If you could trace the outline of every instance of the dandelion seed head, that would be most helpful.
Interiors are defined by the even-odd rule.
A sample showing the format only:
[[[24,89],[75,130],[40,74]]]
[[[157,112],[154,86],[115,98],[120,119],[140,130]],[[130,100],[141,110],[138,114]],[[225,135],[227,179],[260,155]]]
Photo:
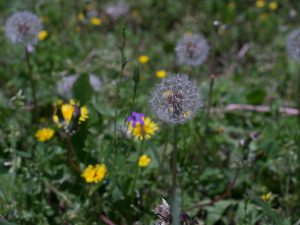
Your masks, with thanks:
[[[206,59],[209,53],[209,46],[205,38],[200,34],[186,34],[178,41],[175,49],[177,57],[179,64],[182,64],[190,66],[197,66],[203,63]]]
[[[112,20],[116,20],[125,15],[128,13],[130,7],[129,6],[129,5],[122,1],[116,2],[118,3],[108,5],[105,10],[106,13]]]
[[[150,102],[152,109],[162,121],[174,125],[181,124],[190,119],[193,118],[202,105],[202,101],[199,88],[194,81],[189,80],[189,78],[185,75],[178,74],[176,75],[170,76],[162,80],[161,84],[158,84],[152,94]]]
[[[292,58],[298,61],[300,61],[300,29],[295,29],[297,30],[294,30],[289,34],[287,38],[286,45],[287,54]]]
[[[24,11],[25,12],[18,12],[9,17],[5,25],[5,33],[7,37],[12,43],[17,44],[21,44],[25,46],[31,45],[36,43],[38,40],[38,35],[42,28],[42,25],[40,19],[34,14],[33,13]]]

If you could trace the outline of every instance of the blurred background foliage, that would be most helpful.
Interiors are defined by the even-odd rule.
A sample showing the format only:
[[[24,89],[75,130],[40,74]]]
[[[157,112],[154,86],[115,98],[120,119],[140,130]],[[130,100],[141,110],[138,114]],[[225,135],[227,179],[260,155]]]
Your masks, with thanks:
[[[179,144],[178,161],[181,207],[183,211],[197,203],[214,198],[224,192],[239,169],[238,177],[230,195],[212,205],[188,211],[192,224],[210,225],[299,224],[300,203],[299,146],[300,135],[297,116],[288,116],[279,112],[280,107],[297,107],[297,94],[295,84],[300,66],[287,57],[285,47],[286,37],[291,30],[299,27],[299,15],[300,5],[297,0],[263,1],[263,7],[257,1],[243,0],[187,0],[183,1],[135,0],[124,2],[130,6],[128,14],[116,20],[109,19],[103,10],[112,1],[56,0],[0,0],[0,88],[0,224],[107,224],[101,219],[103,215],[118,224],[154,224],[156,218],[152,211],[153,207],[161,202],[161,197],[168,198],[171,179],[170,166],[172,136],[170,127],[160,122],[151,111],[148,101],[155,83],[161,82],[154,74],[159,70],[166,70],[169,76],[178,73],[189,73],[191,68],[177,65],[174,53],[174,48],[178,39],[188,32],[196,33],[201,32],[212,46],[209,58],[204,64],[193,69],[194,76],[202,92],[205,107],[197,117],[179,128]],[[63,77],[73,74],[81,75],[72,88],[72,95],[89,109],[89,119],[72,137],[75,158],[82,168],[101,162],[107,165],[108,173],[104,180],[97,184],[87,184],[81,176],[69,166],[66,155],[67,145],[65,137],[52,122],[53,104],[60,97],[67,98],[58,94],[57,85]],[[37,95],[39,112],[36,116],[37,125],[31,122],[31,97],[24,52],[20,46],[14,46],[5,39],[4,26],[6,20],[12,13],[23,10],[32,11],[41,18],[47,37],[36,45],[31,57],[34,79],[37,84]],[[160,131],[143,145],[118,131],[131,110],[135,72],[140,76],[134,110],[148,115],[159,124]],[[212,113],[207,136],[205,132],[205,117],[212,65],[216,73],[215,84],[212,97]],[[226,111],[226,105],[233,104],[270,105],[270,112]],[[126,44],[124,52],[128,62],[124,69],[117,99],[115,89],[119,81],[121,62],[119,46],[122,41],[122,26],[126,31]],[[48,125],[56,130],[56,134],[49,142],[38,142],[34,136],[37,129]],[[87,74],[93,74],[101,80],[101,91],[95,92],[89,82]],[[141,152],[150,156],[151,162],[147,168],[139,168],[137,162]],[[118,142],[114,136],[114,114],[117,107]],[[91,24],[88,12],[101,20],[101,25]],[[141,64],[138,60],[139,55],[148,55],[149,63]],[[217,34],[213,22],[218,20],[220,24]],[[272,197],[265,199],[260,196],[271,192]]]

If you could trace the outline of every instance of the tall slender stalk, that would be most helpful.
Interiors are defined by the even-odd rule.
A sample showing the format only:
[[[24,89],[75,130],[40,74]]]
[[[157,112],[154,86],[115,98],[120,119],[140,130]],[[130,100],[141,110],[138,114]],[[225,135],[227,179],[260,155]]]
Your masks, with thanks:
[[[215,76],[213,73],[210,77],[210,84],[208,98],[208,102],[206,114],[205,127],[205,134],[207,135],[209,130],[209,126],[210,114],[212,102],[212,96],[214,84]]]
[[[117,139],[117,123],[118,111],[120,96],[120,86],[121,84],[124,71],[124,69],[127,63],[127,60],[125,55],[126,37],[126,31],[125,27],[122,27],[122,38],[121,43],[119,47],[121,54],[121,65],[120,69],[119,78],[117,82],[116,89],[116,99],[117,103],[115,108],[114,117],[114,148],[116,147]]]
[[[67,135],[67,155],[68,161],[71,167],[78,172],[81,173],[81,171],[79,165],[72,159],[73,153],[73,146],[72,142],[71,137],[70,135]]]
[[[37,106],[36,89],[34,79],[33,77],[32,66],[30,62],[30,54],[25,46],[25,54],[27,69],[28,76],[30,83],[32,97],[33,103],[33,109],[32,118],[32,122],[34,122],[37,115]]]
[[[173,198],[174,198],[176,194],[177,182],[177,152],[178,134],[178,127],[176,126],[174,126],[173,135],[173,145],[172,162],[172,194]]]

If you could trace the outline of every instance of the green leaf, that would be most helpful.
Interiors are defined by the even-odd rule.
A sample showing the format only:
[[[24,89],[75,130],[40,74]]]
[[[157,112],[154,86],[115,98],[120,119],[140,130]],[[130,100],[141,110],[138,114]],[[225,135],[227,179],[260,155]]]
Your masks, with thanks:
[[[80,101],[81,104],[85,104],[91,99],[93,92],[93,91],[90,85],[89,76],[88,74],[81,74],[76,81],[73,87],[73,92],[75,99]]]

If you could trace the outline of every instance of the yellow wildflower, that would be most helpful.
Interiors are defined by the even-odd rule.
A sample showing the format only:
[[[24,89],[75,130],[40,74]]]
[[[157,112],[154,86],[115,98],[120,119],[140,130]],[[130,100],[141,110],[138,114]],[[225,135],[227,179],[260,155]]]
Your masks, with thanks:
[[[146,55],[141,55],[141,57],[140,55],[138,59],[141,64],[147,64],[149,60],[149,57]]]
[[[165,70],[160,70],[156,71],[156,77],[158,78],[162,78],[166,77],[167,74]]]
[[[84,20],[84,14],[83,13],[79,13],[77,17],[78,21],[80,21]]]
[[[73,115],[74,110],[74,106],[71,104],[63,104],[61,107],[61,111],[64,119],[68,124],[71,120]]]
[[[41,41],[46,39],[48,36],[48,32],[45,30],[41,30],[43,31],[40,31],[38,35],[38,39]]]
[[[256,7],[261,8],[265,6],[265,1],[263,0],[257,0],[256,3]]]
[[[154,122],[148,117],[143,117],[143,124],[142,124],[139,122],[137,122],[135,126],[132,126],[132,122],[129,123],[128,128],[129,133],[137,139],[142,140],[147,140],[151,138],[156,132],[159,129],[157,124]]]
[[[81,112],[80,116],[79,121],[82,122],[86,121],[88,118],[88,108],[86,106],[82,106],[80,109],[80,114]]]
[[[271,192],[268,192],[268,193],[261,195],[261,199],[265,202],[272,200],[273,197]]]
[[[268,5],[269,9],[272,10],[276,10],[278,7],[278,3],[274,1],[272,3],[271,1]]]
[[[35,137],[39,140],[37,141],[44,142],[51,139],[52,138],[54,134],[54,130],[50,128],[41,128],[43,129],[39,129],[35,134]]]
[[[60,100],[58,100],[56,104],[54,106],[54,113],[52,117],[53,121],[60,127],[64,127],[65,128],[67,132],[74,132],[77,128],[77,124],[81,124],[81,123],[86,121],[89,117],[89,112],[87,107],[85,106],[80,106],[80,104],[74,100],[70,100],[69,103],[64,103]],[[74,121],[76,123],[71,123],[71,121],[73,122]]]
[[[138,164],[140,167],[147,167],[151,161],[151,159],[148,155],[144,154],[143,155],[139,157]]]
[[[96,17],[92,17],[90,20],[90,23],[95,26],[98,26],[102,24],[102,20],[101,19]]]
[[[90,165],[83,171],[81,175],[85,180],[88,183],[97,183],[101,182],[104,178],[107,172],[107,168],[105,164],[97,164],[94,166]]]

